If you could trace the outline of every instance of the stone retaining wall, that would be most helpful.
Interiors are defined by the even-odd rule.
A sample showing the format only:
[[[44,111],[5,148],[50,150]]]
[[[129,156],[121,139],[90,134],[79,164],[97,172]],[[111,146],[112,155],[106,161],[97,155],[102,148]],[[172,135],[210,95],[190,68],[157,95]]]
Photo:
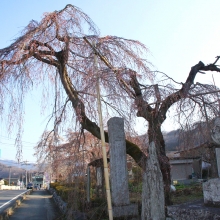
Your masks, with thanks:
[[[59,208],[62,213],[65,214],[67,210],[67,203],[62,200],[60,196],[58,196],[55,190],[56,189],[50,188],[49,191],[53,196],[53,198],[56,204]]]
[[[55,189],[51,188],[50,187],[49,191],[53,196],[53,198],[56,204],[59,208],[63,215],[64,215],[69,219],[87,220],[86,214],[76,210],[72,210],[67,208],[67,203],[62,200],[60,196],[58,196]]]

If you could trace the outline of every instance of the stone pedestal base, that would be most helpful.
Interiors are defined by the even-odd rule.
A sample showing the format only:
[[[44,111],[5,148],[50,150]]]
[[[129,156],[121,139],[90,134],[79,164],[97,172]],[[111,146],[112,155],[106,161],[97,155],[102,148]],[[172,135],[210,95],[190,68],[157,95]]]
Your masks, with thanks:
[[[203,187],[204,203],[206,205],[220,207],[220,178],[215,178],[217,179],[211,179],[206,182],[203,183]]]
[[[128,204],[130,205],[117,206],[113,206],[113,217],[121,217],[136,216],[138,215],[138,205],[136,204]]]

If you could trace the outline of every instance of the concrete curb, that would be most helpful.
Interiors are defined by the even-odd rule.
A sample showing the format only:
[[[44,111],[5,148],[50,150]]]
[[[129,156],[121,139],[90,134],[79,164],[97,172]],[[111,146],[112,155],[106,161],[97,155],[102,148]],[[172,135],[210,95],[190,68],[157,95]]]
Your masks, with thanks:
[[[8,220],[9,218],[12,214],[15,208],[17,208],[22,202],[26,197],[26,195],[29,195],[32,191],[33,190],[29,190],[23,193],[18,197],[17,197],[12,200],[7,204],[1,208],[0,209],[0,220]]]

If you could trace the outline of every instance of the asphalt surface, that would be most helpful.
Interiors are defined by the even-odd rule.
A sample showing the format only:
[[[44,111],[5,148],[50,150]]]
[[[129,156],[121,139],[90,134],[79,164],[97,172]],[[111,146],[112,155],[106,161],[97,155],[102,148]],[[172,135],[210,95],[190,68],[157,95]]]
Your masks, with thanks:
[[[21,194],[27,191],[28,190],[3,190],[1,191],[0,192],[0,208],[3,208],[7,203],[8,202],[16,197],[17,197]]]
[[[34,191],[29,195],[27,195],[27,198],[23,201],[19,207],[15,209],[13,215],[8,219],[13,220],[62,220],[61,214],[55,204],[51,195],[45,190],[36,190],[38,191]]]

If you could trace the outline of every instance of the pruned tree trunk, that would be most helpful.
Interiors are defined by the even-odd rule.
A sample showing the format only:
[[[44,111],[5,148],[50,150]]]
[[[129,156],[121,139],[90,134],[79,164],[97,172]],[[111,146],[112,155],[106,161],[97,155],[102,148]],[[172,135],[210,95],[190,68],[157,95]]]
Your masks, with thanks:
[[[154,142],[151,142],[149,146],[149,151],[148,158],[146,162],[146,172],[144,172],[143,184],[142,199],[142,210],[141,219],[144,220],[164,220],[165,218],[165,205],[164,190],[163,177],[160,169],[160,165],[158,159],[156,147]]]
[[[171,168],[170,167],[169,159],[166,155],[164,138],[161,130],[161,126],[158,124],[156,119],[152,119],[153,123],[151,121],[149,124],[148,135],[149,139],[149,143],[150,143],[154,142],[160,167],[161,172],[162,172],[164,188],[165,202],[165,206],[171,205],[172,204],[170,194],[171,177],[170,172]]]

